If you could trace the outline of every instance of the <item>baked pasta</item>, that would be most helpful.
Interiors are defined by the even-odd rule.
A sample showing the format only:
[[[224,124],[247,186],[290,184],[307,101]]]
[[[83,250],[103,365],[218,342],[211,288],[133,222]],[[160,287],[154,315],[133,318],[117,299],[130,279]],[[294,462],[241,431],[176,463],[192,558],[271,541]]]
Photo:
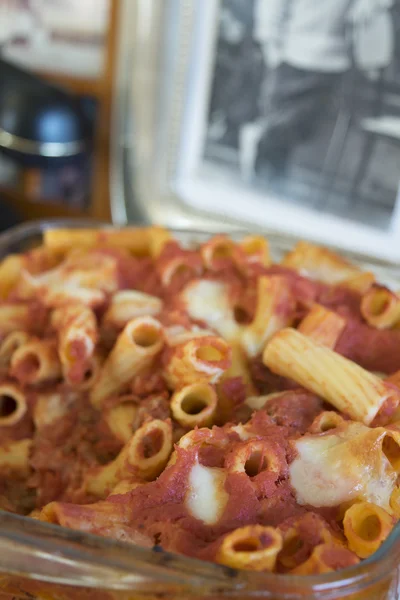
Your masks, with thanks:
[[[271,259],[267,239],[251,235],[237,242],[220,234],[195,247],[184,247],[165,230],[155,228],[112,230],[48,230],[43,245],[24,254],[8,256],[0,265],[0,508],[62,526],[245,569],[302,575],[324,573],[350,566],[372,555],[389,535],[400,516],[400,299],[397,293],[376,282],[372,273],[364,272],[328,250],[302,241],[278,264]]]

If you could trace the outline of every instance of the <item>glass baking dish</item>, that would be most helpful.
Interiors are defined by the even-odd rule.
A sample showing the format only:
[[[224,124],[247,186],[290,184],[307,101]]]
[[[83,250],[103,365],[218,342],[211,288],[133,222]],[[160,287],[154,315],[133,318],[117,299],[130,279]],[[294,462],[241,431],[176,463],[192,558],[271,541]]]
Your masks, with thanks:
[[[302,577],[240,571],[162,551],[158,548],[148,549],[67,529],[0,511],[0,600],[124,600],[196,598],[220,599],[325,600],[348,598],[355,600],[400,600],[400,525],[398,525],[377,553],[359,565],[338,572],[323,575]],[[0,257],[24,250],[41,242],[43,230],[53,227],[85,227],[98,225],[92,222],[63,220],[32,223],[20,226],[0,235]],[[373,270],[381,281],[400,289],[400,270],[395,264],[385,263],[366,256],[347,255],[347,257],[369,270]],[[293,244],[297,239],[266,231],[276,259]],[[184,243],[206,239],[207,233],[176,230],[175,235]]]

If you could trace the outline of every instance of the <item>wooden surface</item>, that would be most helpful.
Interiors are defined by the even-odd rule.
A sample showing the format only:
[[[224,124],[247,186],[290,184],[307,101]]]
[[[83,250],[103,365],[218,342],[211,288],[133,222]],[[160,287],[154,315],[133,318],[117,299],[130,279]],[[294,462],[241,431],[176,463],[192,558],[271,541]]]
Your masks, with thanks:
[[[28,200],[22,196],[19,192],[5,188],[0,187],[0,199],[14,208],[22,220],[39,220],[47,218],[71,218],[88,217],[88,214],[50,200],[45,202]]]
[[[115,72],[120,5],[119,0],[111,0],[110,10],[103,75],[100,82],[100,101],[95,138],[95,147],[94,168],[91,203],[91,216],[101,220],[111,221],[110,196],[110,147],[112,102],[115,78]]]
[[[50,83],[69,90],[75,94],[83,96],[91,96],[97,98],[100,96],[101,85],[99,79],[87,78],[89,79],[80,78],[65,74],[46,71],[40,71],[35,74],[45,79]]]

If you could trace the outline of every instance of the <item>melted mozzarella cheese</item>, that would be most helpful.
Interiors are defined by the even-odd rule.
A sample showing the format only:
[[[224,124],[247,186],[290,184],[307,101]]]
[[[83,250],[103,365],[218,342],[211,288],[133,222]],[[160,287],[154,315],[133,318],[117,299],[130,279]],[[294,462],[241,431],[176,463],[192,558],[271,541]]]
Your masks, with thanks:
[[[238,337],[242,328],[235,320],[226,285],[220,282],[204,280],[197,280],[186,287],[183,293],[183,298],[186,304],[187,311],[190,317],[194,319],[203,321],[227,340],[232,340]]]
[[[245,425],[244,425],[240,423],[238,425],[234,425],[230,427],[230,430],[238,434],[238,435],[242,441],[246,441],[251,438],[256,437],[256,435],[248,430]]]
[[[255,396],[250,396],[245,400],[245,404],[253,410],[260,410],[264,408],[268,402],[270,400],[277,397],[281,396],[283,392],[275,392],[267,395]]]
[[[204,467],[197,462],[192,468],[189,477],[189,489],[185,498],[186,505],[191,515],[208,525],[212,525],[218,522],[225,508],[228,499],[228,495],[224,488],[224,484],[226,475],[222,469],[216,468]]]
[[[397,474],[382,450],[382,443],[387,431],[383,427],[372,429],[358,423],[350,423],[344,428],[338,429],[331,433],[304,436],[293,443],[297,451],[297,456],[290,466],[290,481],[296,493],[298,503],[319,507],[337,506],[356,497],[388,509],[390,497],[397,478]]]

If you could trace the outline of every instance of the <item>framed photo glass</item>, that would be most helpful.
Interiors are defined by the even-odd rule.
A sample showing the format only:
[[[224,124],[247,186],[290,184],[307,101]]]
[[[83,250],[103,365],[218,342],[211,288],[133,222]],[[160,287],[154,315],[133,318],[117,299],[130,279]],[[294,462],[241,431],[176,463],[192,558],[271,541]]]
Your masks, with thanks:
[[[300,236],[352,251],[358,251],[393,260],[400,259],[400,211],[398,199],[400,162],[400,5],[396,0],[328,0],[318,5],[312,0],[208,0],[204,2],[167,0],[162,7],[153,2],[136,2],[135,20],[141,33],[136,42],[136,58],[146,52],[147,60],[133,59],[129,66],[132,86],[124,114],[132,117],[132,137],[124,141],[134,158],[136,202],[147,194],[146,209],[151,218],[169,224],[195,224],[201,226],[268,229]],[[134,194],[128,194],[127,213]],[[129,157],[125,168],[134,170]]]

